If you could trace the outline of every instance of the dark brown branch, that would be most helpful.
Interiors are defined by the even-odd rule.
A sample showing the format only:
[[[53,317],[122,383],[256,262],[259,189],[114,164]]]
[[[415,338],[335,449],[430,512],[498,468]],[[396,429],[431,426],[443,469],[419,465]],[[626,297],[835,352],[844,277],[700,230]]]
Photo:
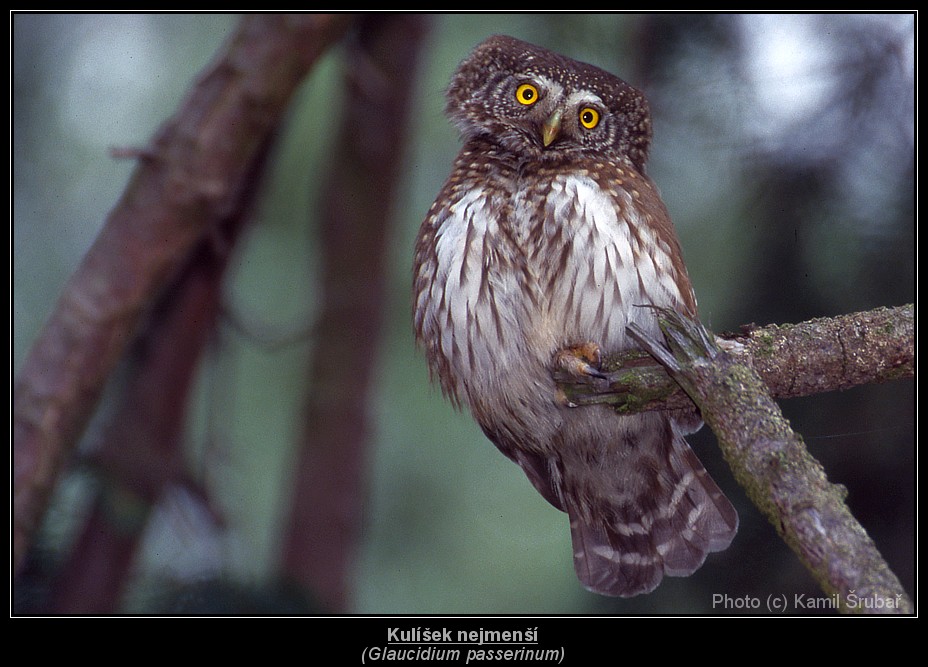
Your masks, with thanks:
[[[816,319],[793,325],[747,326],[738,334],[724,334],[717,340],[729,353],[758,373],[775,398],[797,397],[914,376],[914,306],[910,305],[878,309],[829,318]],[[692,408],[693,403],[683,390],[646,353],[635,351],[606,358],[604,366],[609,382],[580,380],[556,373],[556,379],[570,401],[578,405],[606,403],[625,413],[653,410]]]
[[[216,255],[209,244],[203,243],[175,287],[167,292],[143,335],[137,339],[129,356],[131,368],[125,387],[120,392],[119,406],[107,424],[93,466],[98,474],[99,490],[91,512],[56,581],[51,608],[52,613],[79,614],[112,613],[118,609],[149,514],[167,485],[184,485],[187,477],[181,443],[190,388],[202,353],[213,332],[221,300],[224,258]]]
[[[325,611],[340,612],[350,608],[352,573],[360,535],[368,465],[369,395],[375,367],[384,310],[385,260],[392,226],[393,208],[406,133],[407,113],[426,20],[421,15],[368,15],[357,23],[357,33],[347,43],[346,98],[326,189],[320,229],[323,262],[321,310],[314,331],[314,353],[310,365],[310,386],[294,483],[293,498],[282,554],[283,574],[312,594]]]
[[[13,565],[17,571],[43,514],[58,472],[84,429],[107,380],[135,334],[147,310],[183,266],[198,241],[235,208],[253,162],[281,120],[295,90],[323,50],[342,33],[352,17],[273,14],[246,16],[218,59],[200,76],[189,97],[143,152],[129,185],[68,285],[26,359],[15,388],[13,419],[14,472]]]
[[[763,512],[829,595],[834,595],[837,604],[844,613],[912,613],[912,603],[872,541],[844,503],[846,489],[828,482],[822,466],[809,454],[800,436],[793,432],[761,378],[736,355],[725,353],[699,324],[670,311],[661,311],[660,321],[669,349],[633,327],[629,333],[663,365],[701,410],[703,418],[716,435],[729,466],[756,506]]]
[[[182,444],[190,391],[203,354],[213,338],[221,309],[224,275],[235,243],[251,217],[270,150],[270,140],[254,162],[233,215],[216,230],[214,236],[202,240],[175,282],[162,295],[128,354],[126,378],[120,392],[118,408],[108,420],[92,460],[99,487],[92,509],[54,584],[50,609],[54,613],[112,613],[118,610],[134,564],[135,553],[144,534],[151,511],[169,486],[184,486],[210,507],[206,491],[187,474]]]

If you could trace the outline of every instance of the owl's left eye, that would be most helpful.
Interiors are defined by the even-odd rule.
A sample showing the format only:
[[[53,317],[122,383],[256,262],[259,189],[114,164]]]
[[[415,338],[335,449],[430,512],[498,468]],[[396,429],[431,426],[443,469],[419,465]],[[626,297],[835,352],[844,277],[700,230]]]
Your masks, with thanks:
[[[582,126],[588,129],[593,129],[599,124],[601,116],[599,112],[594,107],[583,107],[579,114],[579,120]]]
[[[516,90],[515,97],[520,104],[528,106],[532,105],[537,101],[539,96],[538,90],[534,85],[527,83],[523,83]]]

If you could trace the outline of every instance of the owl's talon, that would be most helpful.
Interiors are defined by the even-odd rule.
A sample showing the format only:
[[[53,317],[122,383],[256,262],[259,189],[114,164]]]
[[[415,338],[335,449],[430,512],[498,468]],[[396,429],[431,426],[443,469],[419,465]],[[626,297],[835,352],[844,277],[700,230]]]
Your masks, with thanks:
[[[606,375],[600,371],[601,359],[601,351],[599,345],[593,342],[587,342],[582,344],[561,349],[555,355],[555,362],[557,366],[571,376],[578,379],[592,378],[607,379]]]
[[[578,407],[576,403],[572,401],[562,389],[558,387],[555,393],[555,399],[557,403],[565,407],[569,408],[573,408]]]

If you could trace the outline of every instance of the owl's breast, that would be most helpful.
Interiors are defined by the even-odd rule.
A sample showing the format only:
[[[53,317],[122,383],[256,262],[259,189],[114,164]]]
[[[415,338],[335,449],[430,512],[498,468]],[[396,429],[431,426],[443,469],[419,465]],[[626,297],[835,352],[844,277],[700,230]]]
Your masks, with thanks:
[[[462,401],[506,401],[526,386],[553,388],[550,372],[554,353],[564,346],[593,340],[607,353],[627,347],[625,328],[631,321],[653,331],[656,327],[653,312],[644,305],[679,306],[682,297],[671,275],[673,248],[660,240],[648,220],[654,213],[639,205],[633,192],[604,187],[589,175],[580,171],[521,180],[457,182],[433,207],[419,235],[416,283],[416,333],[426,348],[433,373],[438,375],[446,392]]]
[[[544,186],[544,193],[529,193],[525,196],[542,202],[520,209],[532,217],[532,233],[529,238],[529,256],[538,275],[541,291],[546,297],[546,323],[559,346],[592,340],[608,351],[627,347],[625,330],[629,323],[636,322],[648,330],[656,328],[653,312],[646,305],[680,306],[682,299],[674,274],[674,248],[659,238],[651,222],[659,215],[667,216],[663,209],[651,211],[638,191],[611,186],[582,171],[555,176]]]
[[[541,312],[542,298],[538,291],[537,274],[518,239],[514,216],[515,194],[499,186],[472,185],[458,190],[445,203],[430,214],[425,226],[433,236],[434,253],[418,264],[416,280],[416,318],[418,334],[427,347],[433,368],[442,377],[445,388],[459,398],[471,391],[504,384],[517,368],[535,365],[528,361],[538,347],[534,337],[536,316]]]

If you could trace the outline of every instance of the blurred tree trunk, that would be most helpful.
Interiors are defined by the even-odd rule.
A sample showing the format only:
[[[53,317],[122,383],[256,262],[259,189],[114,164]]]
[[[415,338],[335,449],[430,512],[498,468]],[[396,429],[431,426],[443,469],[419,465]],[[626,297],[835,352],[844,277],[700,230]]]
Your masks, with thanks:
[[[325,611],[340,612],[351,607],[351,580],[360,535],[367,476],[370,398],[383,316],[386,251],[393,227],[393,210],[406,140],[407,113],[427,19],[419,15],[377,15],[363,16],[347,45],[344,108],[330,118],[340,118],[320,225],[323,263],[322,307],[314,334],[315,351],[310,363],[310,381],[282,559],[283,575],[308,590]]]
[[[252,197],[265,152],[288,108],[291,97],[324,49],[340,36],[352,18],[348,16],[274,14],[246,16],[215,61],[205,70],[182,105],[145,149],[121,152],[138,158],[139,163],[126,190],[68,285],[27,357],[15,386],[13,412],[13,571],[18,571],[44,514],[53,487],[82,434],[106,385],[134,338],[151,322],[152,308],[189,263],[196,249],[222,239],[223,224],[239,215]],[[151,342],[148,349],[165,367],[141,366],[136,383],[125,397],[126,408],[182,397],[198,352],[195,346],[169,349],[171,340]],[[169,460],[176,460],[172,452],[184,406],[177,404],[153,410],[147,435],[165,439],[142,448],[150,455],[160,452]],[[124,569],[126,544],[114,548],[114,562]],[[164,394],[155,396],[143,381],[151,373]],[[179,305],[179,311],[205,328],[209,323]],[[133,434],[117,423],[113,431],[118,440]],[[156,471],[165,465],[160,455],[146,462]],[[186,323],[174,319],[172,335],[180,335]],[[215,289],[219,274],[209,276],[208,287]],[[194,336],[202,343],[203,327]],[[171,391],[164,385],[178,383]]]
[[[117,612],[120,606],[138,546],[144,534],[151,512],[169,485],[183,485],[197,492],[198,485],[186,474],[183,440],[190,391],[203,353],[211,339],[219,315],[223,273],[229,253],[217,254],[214,245],[203,243],[174,288],[168,291],[129,356],[129,376],[121,390],[118,408],[108,421],[98,452],[92,457],[99,487],[93,508],[58,577],[52,592],[51,611],[55,613],[99,614]]]

